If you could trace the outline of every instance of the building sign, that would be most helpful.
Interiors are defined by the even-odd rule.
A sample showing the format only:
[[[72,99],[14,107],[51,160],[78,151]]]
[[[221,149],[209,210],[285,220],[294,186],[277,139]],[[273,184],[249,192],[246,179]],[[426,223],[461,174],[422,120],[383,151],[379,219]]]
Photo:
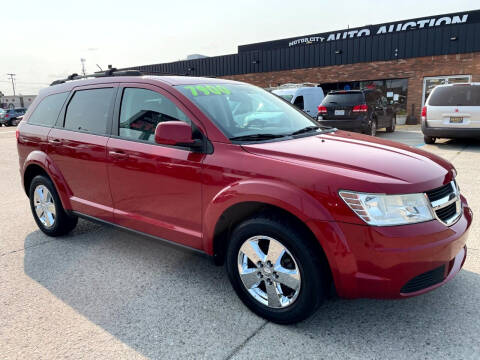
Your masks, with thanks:
[[[280,40],[254,44],[239,46],[238,52],[258,50],[265,50],[277,48],[293,47],[300,45],[306,45],[348,39],[402,32],[410,30],[414,30],[439,27],[458,24],[463,24],[469,22],[480,22],[480,11],[475,11],[415,19],[392,23],[366,26],[361,28],[348,29],[335,32],[311,35],[303,37]]]

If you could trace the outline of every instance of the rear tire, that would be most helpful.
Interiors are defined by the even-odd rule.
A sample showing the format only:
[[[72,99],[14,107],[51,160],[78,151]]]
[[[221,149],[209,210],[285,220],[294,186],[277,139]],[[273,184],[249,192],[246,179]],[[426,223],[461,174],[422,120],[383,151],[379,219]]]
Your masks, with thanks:
[[[434,137],[428,136],[424,136],[424,142],[427,144],[434,144],[436,140],[436,138]]]
[[[30,185],[29,194],[31,210],[34,218],[40,230],[49,236],[55,237],[65,235],[75,228],[78,221],[78,217],[67,214],[64,209],[58,194],[51,180],[47,177],[43,175],[39,175],[34,177]]]
[[[392,116],[391,125],[391,126],[386,128],[386,132],[389,133],[393,133],[395,131],[396,127],[396,116]]]
[[[264,216],[260,216],[243,222],[233,231],[226,255],[226,269],[233,288],[244,304],[252,311],[258,315],[270,321],[281,324],[289,324],[298,322],[310,316],[320,305],[325,297],[325,269],[316,255],[316,250],[308,240],[308,235],[289,222]]]
[[[376,136],[377,126],[376,120],[374,119],[372,119],[368,127],[368,131],[367,134],[371,136]]]

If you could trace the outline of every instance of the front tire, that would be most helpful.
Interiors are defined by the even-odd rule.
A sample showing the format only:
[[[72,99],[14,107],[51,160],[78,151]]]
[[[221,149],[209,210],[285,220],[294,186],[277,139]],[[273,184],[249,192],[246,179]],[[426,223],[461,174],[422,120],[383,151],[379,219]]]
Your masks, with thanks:
[[[49,236],[55,237],[65,235],[75,228],[79,219],[75,216],[72,216],[66,213],[62,205],[58,194],[51,180],[47,176],[39,175],[34,177],[30,185],[29,194],[31,210],[34,218],[40,230]]]
[[[324,267],[316,255],[316,251],[309,241],[308,236],[294,225],[287,222],[262,216],[245,221],[234,230],[226,253],[226,269],[231,283],[237,294],[247,307],[258,315],[276,323],[287,324],[298,322],[310,316],[320,305],[325,297],[325,280]]]

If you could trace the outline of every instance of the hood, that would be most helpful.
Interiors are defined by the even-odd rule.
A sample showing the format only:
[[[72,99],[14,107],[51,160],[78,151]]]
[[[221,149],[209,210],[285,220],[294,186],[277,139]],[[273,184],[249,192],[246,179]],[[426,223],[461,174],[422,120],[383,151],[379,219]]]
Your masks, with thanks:
[[[337,132],[299,138],[290,140],[248,145],[243,146],[244,150],[257,155],[295,164],[304,167],[315,169],[334,177],[337,189],[347,189],[344,184],[348,184],[348,189],[357,191],[391,193],[405,193],[422,192],[439,187],[453,179],[453,166],[447,161],[433,154],[395,142],[359,134],[341,131]]]

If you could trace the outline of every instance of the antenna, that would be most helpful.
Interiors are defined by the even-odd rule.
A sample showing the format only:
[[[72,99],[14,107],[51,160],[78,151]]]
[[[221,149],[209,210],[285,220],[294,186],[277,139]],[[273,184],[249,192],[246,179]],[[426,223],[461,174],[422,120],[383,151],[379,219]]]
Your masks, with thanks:
[[[100,64],[96,64],[96,66],[101,70],[99,71],[103,71],[103,69],[98,65]]]

